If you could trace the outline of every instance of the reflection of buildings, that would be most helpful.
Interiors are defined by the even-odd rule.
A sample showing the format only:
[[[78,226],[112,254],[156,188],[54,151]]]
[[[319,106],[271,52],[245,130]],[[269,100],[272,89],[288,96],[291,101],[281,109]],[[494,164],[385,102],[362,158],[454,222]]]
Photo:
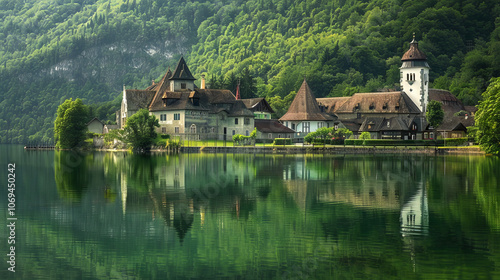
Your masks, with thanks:
[[[411,199],[404,204],[401,210],[401,230],[403,236],[416,235],[426,235],[428,232],[429,221],[428,218],[428,209],[427,198],[424,187],[420,186],[415,194],[411,198]]]

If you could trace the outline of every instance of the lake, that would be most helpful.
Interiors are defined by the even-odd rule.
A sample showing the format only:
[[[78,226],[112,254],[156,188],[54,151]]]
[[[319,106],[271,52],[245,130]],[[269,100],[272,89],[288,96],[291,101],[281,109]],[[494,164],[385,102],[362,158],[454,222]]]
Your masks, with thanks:
[[[491,279],[500,278],[500,161],[497,157],[474,156],[388,155],[281,155],[259,154],[162,154],[138,155],[122,152],[92,152],[83,154],[65,151],[25,151],[18,145],[0,145],[1,179],[0,215],[4,218],[4,230],[0,231],[0,252],[3,257],[0,279]],[[9,212],[8,181],[11,173],[15,173],[15,205],[13,214]],[[9,271],[9,259],[12,231],[15,242],[15,272]],[[7,228],[13,220],[16,229]],[[14,163],[16,167],[9,170],[8,163]]]

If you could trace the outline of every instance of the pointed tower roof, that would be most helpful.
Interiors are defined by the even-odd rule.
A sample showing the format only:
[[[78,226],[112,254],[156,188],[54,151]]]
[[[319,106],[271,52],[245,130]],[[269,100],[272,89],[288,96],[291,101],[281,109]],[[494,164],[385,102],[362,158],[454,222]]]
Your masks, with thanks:
[[[196,80],[191,73],[183,57],[181,57],[173,73],[170,78],[172,80]]]
[[[304,78],[304,81],[288,110],[286,114],[279,120],[284,121],[326,121],[333,120],[333,117],[321,111],[315,97],[307,83]]]
[[[236,92],[236,100],[240,100],[241,99],[240,92],[240,82],[238,79],[238,82]]]
[[[415,39],[415,34],[413,34],[413,39],[410,43],[410,47],[408,51],[404,54],[401,60],[402,61],[408,61],[423,60],[427,60],[427,58],[425,54],[421,51],[420,51],[418,47],[418,43]]]

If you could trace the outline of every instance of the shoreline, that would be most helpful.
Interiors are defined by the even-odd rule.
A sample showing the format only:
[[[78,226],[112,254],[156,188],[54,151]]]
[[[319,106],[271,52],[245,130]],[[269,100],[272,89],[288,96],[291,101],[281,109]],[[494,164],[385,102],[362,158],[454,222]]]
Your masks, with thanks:
[[[407,147],[397,146],[383,146],[371,147],[363,146],[328,146],[324,147],[320,145],[318,146],[224,146],[211,146],[181,147],[176,151],[166,148],[153,148],[149,152],[158,153],[228,153],[251,154],[343,154],[429,154],[444,155],[448,154],[465,155],[487,155],[476,146],[472,147],[465,146],[455,147],[411,146]],[[120,152],[127,152],[131,150],[127,149],[102,148],[95,148],[82,151]],[[40,147],[28,148],[25,146],[24,151],[48,151],[57,149],[45,147]]]
[[[239,146],[235,147],[211,146],[205,146],[201,147],[181,147],[178,153],[227,153],[250,154],[430,154],[445,155],[449,154],[464,155],[486,155],[485,151],[481,151],[479,147],[463,147],[452,148],[418,147],[409,148],[395,147],[374,147],[352,146],[334,146],[330,147],[314,146],[281,146],[267,147]],[[117,152],[126,152],[130,150],[126,149],[111,149],[93,149],[89,151]],[[171,153],[173,150],[165,149],[151,149],[150,152],[157,153]]]

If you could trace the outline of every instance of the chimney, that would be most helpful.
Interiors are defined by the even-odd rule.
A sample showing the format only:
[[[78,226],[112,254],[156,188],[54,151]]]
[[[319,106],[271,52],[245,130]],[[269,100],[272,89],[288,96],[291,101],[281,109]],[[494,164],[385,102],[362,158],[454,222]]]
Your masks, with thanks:
[[[201,89],[205,89],[205,76],[203,73],[201,76]]]

